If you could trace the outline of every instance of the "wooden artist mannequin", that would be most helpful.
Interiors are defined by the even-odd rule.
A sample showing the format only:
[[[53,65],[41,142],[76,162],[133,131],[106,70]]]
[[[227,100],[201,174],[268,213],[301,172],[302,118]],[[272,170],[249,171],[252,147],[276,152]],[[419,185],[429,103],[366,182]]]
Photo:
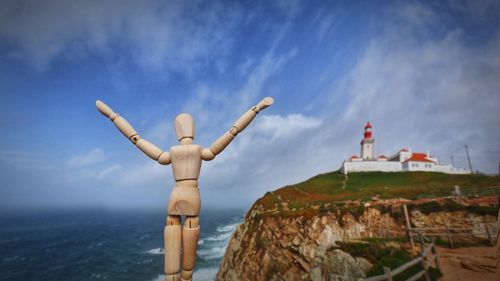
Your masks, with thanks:
[[[168,214],[164,231],[165,263],[164,269],[167,281],[178,281],[181,265],[181,250],[182,252],[182,267],[181,280],[192,280],[192,276],[195,265],[197,245],[200,233],[199,216],[201,203],[198,185],[198,180],[202,160],[209,161],[224,150],[237,134],[243,131],[259,112],[272,104],[274,100],[270,97],[266,97],[255,106],[250,109],[236,121],[231,129],[218,139],[208,148],[193,144],[194,134],[194,123],[192,117],[184,112],[175,117],[175,129],[180,145],[171,147],[169,152],[163,151],[153,144],[142,138],[126,120],[101,101],[96,101],[96,106],[101,113],[110,119],[123,134],[146,155],[163,165],[172,164],[173,173],[176,183],[170,195],[168,206]],[[181,227],[181,215],[185,216],[184,225]]]

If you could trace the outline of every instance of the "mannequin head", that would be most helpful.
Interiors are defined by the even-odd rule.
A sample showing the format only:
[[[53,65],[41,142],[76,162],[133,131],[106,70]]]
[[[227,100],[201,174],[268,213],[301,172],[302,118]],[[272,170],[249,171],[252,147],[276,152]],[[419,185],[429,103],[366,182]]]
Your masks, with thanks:
[[[180,142],[184,144],[191,144],[194,138],[194,123],[193,119],[190,115],[185,113],[180,113],[182,114],[177,115],[175,119],[175,128],[177,137]]]

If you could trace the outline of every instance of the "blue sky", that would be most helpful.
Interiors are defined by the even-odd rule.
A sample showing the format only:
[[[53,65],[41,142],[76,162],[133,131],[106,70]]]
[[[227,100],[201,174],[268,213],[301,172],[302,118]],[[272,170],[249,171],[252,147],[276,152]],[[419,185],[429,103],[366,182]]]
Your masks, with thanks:
[[[95,108],[95,100],[100,98],[128,120],[141,135],[165,150],[176,143],[172,120],[182,111],[192,114],[196,123],[196,142],[206,147],[226,131],[241,114],[265,96],[274,96],[275,104],[267,109],[216,159],[203,165],[200,182],[203,204],[208,207],[246,207],[267,191],[303,180],[319,173],[338,169],[345,158],[358,153],[363,124],[368,120],[373,122],[378,153],[389,155],[408,145],[415,151],[429,151],[446,164],[453,154],[456,166],[467,167],[463,145],[469,144],[474,168],[487,173],[497,173],[500,157],[500,80],[499,5],[497,1],[445,1],[243,1],[88,1],[76,3],[68,1],[1,1],[0,6],[0,127],[3,133],[0,143],[0,204],[5,207],[90,206],[119,207],[164,207],[173,184],[171,169],[152,162],[131,144]]]

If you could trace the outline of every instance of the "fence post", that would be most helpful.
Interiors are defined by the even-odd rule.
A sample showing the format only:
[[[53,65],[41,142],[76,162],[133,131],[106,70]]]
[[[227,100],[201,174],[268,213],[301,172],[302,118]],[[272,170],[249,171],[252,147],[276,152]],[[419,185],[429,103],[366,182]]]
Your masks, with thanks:
[[[451,234],[448,224],[446,222],[446,225],[445,225],[448,238],[449,242],[451,248],[455,248],[454,247]]]
[[[423,247],[425,246],[423,236],[424,236],[419,230],[418,235],[419,241],[421,245],[421,249],[425,248]]]
[[[413,235],[411,225],[407,208],[406,204],[404,204],[403,207],[405,217],[406,225],[406,230],[407,236],[410,242],[410,244],[413,250],[414,246]]]
[[[456,199],[457,203],[461,203],[461,195],[460,186],[456,185],[454,187],[454,192],[456,196]]]
[[[488,225],[485,223],[484,225],[487,236],[490,243],[490,245],[494,245],[494,244],[491,233],[490,232]]]
[[[391,269],[388,267],[383,266],[385,267],[383,267],[384,273],[385,273],[387,277],[387,281],[393,281],[392,276]]]
[[[428,273],[428,269],[429,267],[427,265],[426,256],[423,255],[425,251],[425,248],[422,246],[420,254],[421,259],[421,263],[422,267],[425,272],[424,276],[426,281],[430,281],[430,278]],[[429,245],[430,248],[433,245]]]
[[[415,248],[415,243],[413,243],[413,233],[411,228],[410,217],[408,214],[408,209],[406,206],[406,204],[403,205],[403,210],[405,214],[406,228],[406,235],[410,241],[410,245],[412,249]]]
[[[435,239],[433,236],[432,241],[432,246],[431,251],[432,253],[435,257],[434,261],[437,269],[440,271],[438,272],[442,272],[438,254],[436,248]]]

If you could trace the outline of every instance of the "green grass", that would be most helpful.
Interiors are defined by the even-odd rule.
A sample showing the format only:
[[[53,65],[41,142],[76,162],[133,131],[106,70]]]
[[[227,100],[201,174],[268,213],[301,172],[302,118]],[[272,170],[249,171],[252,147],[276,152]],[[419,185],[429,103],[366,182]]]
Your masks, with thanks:
[[[487,215],[496,216],[498,212],[498,208],[495,206],[487,206],[471,205],[467,206],[462,204],[457,203],[452,200],[448,199],[442,204],[438,202],[434,201],[427,202],[416,205],[411,205],[413,204],[408,205],[410,210],[416,209],[424,214],[428,214],[440,211],[445,212],[465,211],[479,215]]]
[[[402,249],[391,246],[387,246],[384,242],[386,240],[376,239],[371,239],[365,243],[359,242],[336,242],[342,250],[350,254],[355,257],[363,257],[369,261],[374,265],[367,275],[369,277],[384,274],[383,268],[384,266],[388,267],[392,270],[410,261],[416,257],[410,255],[410,253]],[[406,280],[423,269],[420,264],[412,267],[397,276],[392,280]],[[430,273],[431,280],[436,280],[441,276],[437,269],[431,268]]]
[[[500,177],[476,174],[472,175],[454,175],[430,172],[395,172],[389,173],[379,172],[349,173],[345,189],[342,189],[344,175],[338,171],[318,175],[303,182],[281,188],[273,192],[269,192],[256,203],[263,205],[266,209],[278,206],[284,201],[289,202],[289,208],[301,209],[310,205],[351,200],[358,200],[367,201],[377,194],[381,199],[396,198],[416,199],[420,198],[449,196],[454,189],[455,184],[459,186],[463,192],[469,191],[480,192],[482,187],[500,186]]]

